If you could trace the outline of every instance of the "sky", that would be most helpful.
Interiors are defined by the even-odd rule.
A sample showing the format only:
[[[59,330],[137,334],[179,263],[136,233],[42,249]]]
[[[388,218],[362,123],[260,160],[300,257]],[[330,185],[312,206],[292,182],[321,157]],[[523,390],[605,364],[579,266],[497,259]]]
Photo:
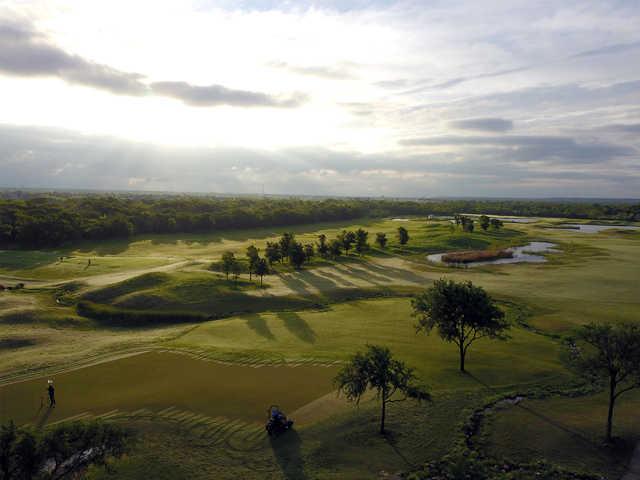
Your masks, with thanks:
[[[636,0],[406,0],[283,1],[267,0],[0,0],[0,187],[234,193],[404,197],[470,196],[639,198],[640,189],[640,3]]]

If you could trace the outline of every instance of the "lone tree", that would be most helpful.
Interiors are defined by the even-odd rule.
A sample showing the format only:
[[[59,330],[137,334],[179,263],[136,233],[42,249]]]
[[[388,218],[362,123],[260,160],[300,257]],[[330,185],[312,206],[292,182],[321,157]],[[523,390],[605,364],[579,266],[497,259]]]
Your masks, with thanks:
[[[499,230],[503,225],[503,223],[500,219],[494,218],[493,218],[490,220],[491,228],[495,230]]]
[[[237,266],[237,261],[233,252],[226,251],[222,256],[222,269],[226,276],[227,281],[229,277],[229,273],[235,273]]]
[[[341,245],[344,250],[346,255],[348,255],[349,251],[352,246],[356,241],[356,235],[353,231],[349,231],[343,230],[337,237]]]
[[[328,248],[328,250],[330,254],[333,258],[336,258],[342,254],[342,245],[340,241],[336,239],[329,241]]]
[[[249,277],[250,281],[252,278],[252,274],[255,270],[256,265],[259,258],[259,251],[254,245],[250,245],[246,250],[246,255],[248,259],[248,263]]]
[[[263,276],[269,273],[269,269],[267,261],[263,258],[259,258],[257,261],[255,269],[255,273],[260,277],[260,286],[264,285],[263,284]]]
[[[640,388],[640,326],[632,323],[623,323],[616,325],[597,323],[592,323],[582,327],[577,336],[577,343],[570,353],[570,365],[580,374],[592,382],[608,386],[609,395],[606,434],[607,443],[612,441],[612,426],[615,403],[619,396],[626,392],[636,388]]]
[[[398,238],[401,245],[406,245],[410,238],[407,229],[401,226],[400,228],[399,226],[397,230],[398,234]]]
[[[381,249],[385,249],[388,240],[387,239],[386,234],[381,232],[377,232],[379,233],[376,233],[376,239],[375,241]]]
[[[327,239],[325,234],[320,234],[318,237],[317,250],[321,257],[326,257],[329,251],[329,248],[327,244]]]
[[[489,227],[491,222],[489,217],[485,215],[481,215],[479,218],[479,224],[483,231],[486,231]]]
[[[458,346],[460,358],[460,371],[465,373],[465,359],[467,351],[471,344],[482,337],[503,340],[508,338],[505,332],[510,326],[504,318],[504,312],[497,307],[492,299],[482,287],[474,286],[471,281],[463,282],[456,282],[451,280],[441,279],[434,282],[433,286],[412,300],[413,315],[419,319],[416,328],[417,332],[423,331],[428,335],[435,326],[442,340],[454,343]]]
[[[106,465],[109,459],[120,457],[127,452],[132,434],[116,425],[98,422],[84,423],[65,423],[43,433],[16,427],[12,422],[0,426],[0,478],[4,480],[18,480],[44,478],[55,480],[65,478],[77,478],[91,465]]]
[[[289,255],[291,263],[293,264],[296,269],[300,269],[306,259],[304,248],[302,244],[294,241],[290,247],[290,251]]]
[[[304,247],[304,254],[307,261],[308,261],[315,256],[315,249],[314,245],[311,243],[309,244],[305,244]]]
[[[268,260],[270,264],[280,261],[282,258],[282,254],[279,243],[273,242],[267,242],[265,250],[265,255]]]
[[[362,255],[366,251],[369,249],[368,238],[368,232],[360,228],[355,232],[356,240],[356,244],[355,248],[358,254]]]
[[[430,400],[430,396],[426,389],[415,384],[416,377],[413,369],[408,367],[401,361],[394,359],[389,348],[373,345],[368,345],[365,353],[358,352],[354,355],[349,363],[343,367],[334,380],[339,392],[344,393],[348,400],[358,403],[368,389],[376,390],[377,398],[381,403],[380,434],[384,434],[387,403],[403,401],[410,397],[417,400]],[[402,396],[394,398],[396,392]]]
[[[291,249],[295,242],[295,235],[292,233],[286,232],[282,234],[282,235],[279,241],[280,253],[282,258],[289,258],[291,253]]]

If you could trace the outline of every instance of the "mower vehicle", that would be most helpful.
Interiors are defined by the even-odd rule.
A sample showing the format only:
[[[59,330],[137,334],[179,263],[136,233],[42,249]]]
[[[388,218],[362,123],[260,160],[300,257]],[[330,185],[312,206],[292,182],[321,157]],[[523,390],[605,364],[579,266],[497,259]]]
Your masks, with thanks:
[[[276,436],[292,428],[294,422],[288,419],[280,409],[278,405],[271,405],[268,410],[268,418],[266,423],[265,428],[269,436]]]

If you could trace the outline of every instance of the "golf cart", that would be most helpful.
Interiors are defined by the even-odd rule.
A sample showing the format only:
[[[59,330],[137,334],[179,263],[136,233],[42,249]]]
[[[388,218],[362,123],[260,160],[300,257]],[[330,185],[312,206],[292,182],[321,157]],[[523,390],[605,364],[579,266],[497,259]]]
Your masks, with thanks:
[[[264,426],[269,436],[276,436],[292,428],[294,422],[288,419],[280,409],[278,405],[271,405],[268,410],[268,415],[267,424]]]

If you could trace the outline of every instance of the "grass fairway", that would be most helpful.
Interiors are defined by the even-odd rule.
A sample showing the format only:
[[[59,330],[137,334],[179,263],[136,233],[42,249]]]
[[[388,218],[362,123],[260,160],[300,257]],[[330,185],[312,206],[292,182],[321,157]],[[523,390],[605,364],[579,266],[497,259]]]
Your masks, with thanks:
[[[423,379],[436,389],[479,388],[477,380],[472,377],[459,374],[457,351],[454,345],[444,343],[435,333],[429,336],[415,333],[415,320],[411,315],[410,300],[405,298],[359,301],[335,305],[326,310],[316,311],[286,312],[244,316],[205,323],[167,344],[171,347],[207,351],[220,358],[240,360],[254,356],[269,361],[305,359],[322,361],[345,360],[357,350],[364,348],[367,343],[388,345],[396,355],[417,369]],[[558,361],[559,345],[551,339],[514,327],[511,332],[512,339],[507,342],[480,340],[469,351],[468,363],[470,372],[481,381],[496,387],[505,387],[516,384],[550,381],[561,381],[567,374]],[[515,355],[520,359],[515,365],[509,362]]]
[[[35,423],[54,422],[86,412],[99,415],[114,409],[132,411],[142,408],[158,411],[170,407],[202,414],[212,417],[222,417],[260,423],[264,419],[266,410],[274,398],[278,398],[283,408],[292,411],[332,391],[332,380],[337,368],[307,365],[295,367],[264,366],[259,368],[210,362],[172,353],[150,352],[63,373],[54,376],[58,406],[49,412],[45,377],[11,384],[0,388],[1,406],[0,423],[12,419],[19,424],[30,422]],[[288,389],[285,396],[281,395],[282,388]],[[43,398],[45,406],[41,408]]]

